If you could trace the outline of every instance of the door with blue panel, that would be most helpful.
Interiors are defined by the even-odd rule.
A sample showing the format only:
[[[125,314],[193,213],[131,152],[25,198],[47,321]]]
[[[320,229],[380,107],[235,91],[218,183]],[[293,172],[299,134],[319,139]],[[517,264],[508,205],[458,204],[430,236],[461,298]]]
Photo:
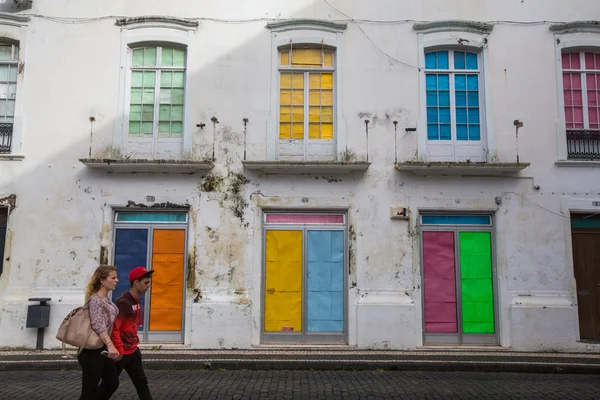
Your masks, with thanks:
[[[344,328],[344,231],[308,230],[307,235],[307,328],[308,334],[315,333],[342,333]]]
[[[117,274],[119,281],[113,293],[113,301],[122,294],[130,289],[130,284],[128,278],[130,271],[134,268],[141,266],[147,268],[148,254],[149,229],[130,229],[120,228],[116,230],[114,263],[117,268]],[[146,295],[141,296],[141,309],[145,311],[145,301]],[[139,328],[141,333],[144,328],[142,324]]]

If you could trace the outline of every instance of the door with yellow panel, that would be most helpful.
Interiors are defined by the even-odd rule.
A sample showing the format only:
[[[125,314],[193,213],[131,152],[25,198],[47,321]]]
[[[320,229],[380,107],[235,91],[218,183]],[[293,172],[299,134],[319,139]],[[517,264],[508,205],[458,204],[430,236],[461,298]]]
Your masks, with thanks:
[[[262,343],[315,344],[347,344],[346,311],[347,295],[346,286],[346,240],[347,234],[344,214],[314,214],[270,213],[265,215],[264,287],[263,317],[264,323],[262,335]]]
[[[160,213],[156,212],[137,213],[133,212],[117,212],[115,218],[115,229],[114,264],[118,270],[119,283],[113,294],[113,300],[129,289],[128,274],[134,267],[141,266],[154,271],[150,288],[141,299],[142,315],[139,331],[140,341],[148,343],[183,343],[185,293],[184,288],[184,280],[186,268],[186,260],[187,212]]]
[[[334,77],[335,72],[334,57],[334,51],[330,48],[295,45],[280,49],[279,82],[280,97],[279,102],[280,109],[279,118],[279,159],[307,160],[331,160],[335,158]]]

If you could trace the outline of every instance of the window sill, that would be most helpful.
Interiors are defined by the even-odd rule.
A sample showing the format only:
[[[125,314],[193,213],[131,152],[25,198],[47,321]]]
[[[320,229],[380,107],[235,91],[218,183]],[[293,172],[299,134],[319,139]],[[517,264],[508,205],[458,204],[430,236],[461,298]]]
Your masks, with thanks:
[[[312,173],[339,174],[348,174],[355,171],[363,171],[367,170],[371,163],[364,161],[345,162],[333,161],[242,161],[245,170],[262,172],[266,174],[289,174]]]
[[[25,157],[24,155],[20,154],[0,154],[0,161],[22,161]]]
[[[410,172],[416,175],[427,176],[508,176],[513,175],[528,167],[531,163],[476,163],[454,162],[423,162],[407,161],[396,164],[396,169],[402,172]]]
[[[592,161],[594,160],[559,160],[554,163],[558,167],[593,167],[600,168],[600,160]]]
[[[144,159],[131,159],[127,160],[105,159],[80,159],[79,161],[90,168],[102,170],[112,173],[177,173],[192,174],[199,171],[206,171],[211,170],[214,166],[213,161],[183,161],[158,159],[154,160]]]

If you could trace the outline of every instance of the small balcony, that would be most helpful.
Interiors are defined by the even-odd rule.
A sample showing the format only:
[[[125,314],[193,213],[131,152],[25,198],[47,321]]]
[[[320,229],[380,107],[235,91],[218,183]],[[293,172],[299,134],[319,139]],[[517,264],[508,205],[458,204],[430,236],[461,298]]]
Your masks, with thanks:
[[[12,141],[13,131],[13,123],[0,123],[0,154],[10,154],[11,152]]]
[[[593,161],[600,161],[600,131],[596,130],[567,130],[566,134],[567,140],[567,152],[568,160]]]

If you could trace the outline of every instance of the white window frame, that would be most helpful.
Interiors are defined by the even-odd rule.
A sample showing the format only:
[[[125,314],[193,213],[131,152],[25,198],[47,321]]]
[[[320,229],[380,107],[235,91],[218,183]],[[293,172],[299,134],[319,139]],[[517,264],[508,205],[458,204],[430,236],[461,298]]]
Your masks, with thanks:
[[[188,96],[189,86],[187,82],[187,65],[192,65],[194,61],[193,54],[190,50],[195,42],[195,35],[198,23],[194,21],[164,17],[143,17],[141,18],[121,19],[117,20],[117,25],[121,26],[121,57],[119,81],[118,114],[114,122],[112,150],[111,158],[121,158],[125,157],[150,159],[159,158],[166,158],[175,160],[192,159],[192,134],[195,128],[195,124],[191,119],[185,117],[190,115]],[[129,123],[129,104],[131,88],[131,56],[133,49],[143,46],[159,46],[184,48],[186,55],[186,80],[184,88],[184,118],[181,139],[160,139],[166,142],[173,142],[172,151],[163,155],[157,155],[155,145],[150,155],[146,150],[138,154],[134,150],[135,141],[130,140],[128,135]]]
[[[2,13],[0,16],[0,33],[5,44],[12,44],[19,47],[19,54],[18,67],[20,71],[26,57],[28,25],[30,17],[21,15]],[[25,124],[23,112],[23,103],[24,83],[23,74],[19,72],[17,76],[15,105],[12,136],[11,143],[11,151],[7,154],[0,154],[0,158],[14,159],[18,160],[23,158],[23,133],[25,128]]]
[[[596,23],[584,21],[574,22],[551,25],[550,28],[554,33],[555,56],[557,103],[558,108],[557,113],[558,117],[556,123],[557,159],[559,163],[576,165],[587,164],[599,165],[600,161],[578,161],[568,160],[568,155],[566,133],[566,119],[564,109],[565,105],[564,101],[563,84],[562,54],[568,52],[582,52],[589,51],[600,52],[600,27]],[[587,124],[588,120],[587,113],[584,112],[584,124]]]
[[[463,162],[469,160],[473,162],[493,162],[497,160],[496,149],[496,142],[492,123],[490,101],[490,77],[488,72],[488,52],[487,48],[488,36],[494,25],[469,21],[436,21],[416,24],[412,27],[417,31],[419,56],[420,114],[417,124],[418,134],[418,161],[427,162]],[[432,51],[456,51],[473,52],[478,54],[479,89],[480,103],[480,129],[481,141],[476,142],[477,149],[470,150],[464,155],[456,154],[456,148],[457,144],[469,146],[468,141],[456,141],[456,116],[451,114],[451,121],[452,141],[429,141],[427,134],[427,121],[425,53]],[[438,72],[452,75],[463,71],[455,71],[452,64],[449,64],[450,69]],[[451,95],[451,104],[455,104]],[[455,89],[451,87],[451,93]]]
[[[313,45],[317,47],[324,47],[333,51],[334,68],[333,75],[334,108],[333,129],[333,148],[331,156],[311,156],[305,144],[302,161],[338,161],[346,148],[346,123],[343,117],[342,108],[342,46],[343,32],[348,24],[343,23],[319,20],[302,19],[277,22],[267,24],[267,28],[271,30],[271,106],[270,115],[267,124],[266,160],[281,160],[279,152],[279,109],[280,50],[296,45]],[[323,67],[314,71],[324,71]],[[298,73],[305,70],[298,68]]]

